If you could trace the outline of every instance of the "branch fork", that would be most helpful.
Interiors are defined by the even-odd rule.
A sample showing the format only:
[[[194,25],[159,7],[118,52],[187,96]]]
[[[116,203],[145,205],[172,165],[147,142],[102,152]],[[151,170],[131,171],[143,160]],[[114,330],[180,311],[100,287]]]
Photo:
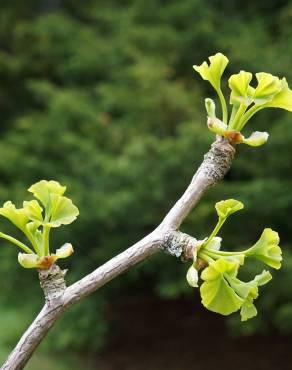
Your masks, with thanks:
[[[37,347],[57,320],[67,308],[98,289],[131,267],[162,249],[172,255],[180,257],[184,260],[192,258],[193,254],[202,242],[178,230],[185,218],[198,202],[205,191],[223,178],[230,168],[235,152],[234,148],[225,138],[218,136],[208,153],[204,157],[203,161],[186,190],[179,200],[175,203],[162,222],[154,231],[127,249],[72,285],[66,288],[65,278],[66,270],[61,270],[55,263],[49,270],[39,270],[40,283],[44,293],[46,302],[42,310],[24,334],[0,370],[22,370]]]
[[[193,258],[196,253],[197,249],[202,245],[203,241],[195,238],[185,233],[178,231],[170,231],[165,233],[164,239],[160,249],[171,255],[176,257],[180,257],[183,262]]]

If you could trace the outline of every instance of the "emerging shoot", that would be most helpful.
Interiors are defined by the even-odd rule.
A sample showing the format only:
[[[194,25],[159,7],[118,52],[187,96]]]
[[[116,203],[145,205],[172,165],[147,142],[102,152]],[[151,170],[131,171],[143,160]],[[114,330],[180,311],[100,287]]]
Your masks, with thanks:
[[[29,187],[28,191],[32,193],[36,199],[23,202],[23,207],[18,209],[11,201],[7,201],[0,210],[0,214],[6,218],[18,228],[22,231],[27,240],[28,245],[9,235],[0,232],[0,236],[20,248],[25,253],[19,253],[18,258],[19,263],[25,268],[32,268],[47,269],[58,259],[66,258],[73,253],[73,246],[69,243],[65,244],[54,253],[50,253],[50,244],[49,239],[51,229],[58,227],[62,225],[67,225],[73,222],[79,214],[78,208],[73,204],[71,200],[63,195],[67,187],[61,185],[55,181],[49,181],[43,180]]]
[[[272,278],[271,273],[265,270],[250,281],[246,282],[241,281],[238,277],[239,268],[244,264],[246,257],[250,257],[260,260],[268,266],[277,269],[281,268],[282,252],[279,246],[279,238],[278,233],[269,228],[264,229],[260,238],[252,247],[246,250],[238,252],[229,252],[220,250],[222,239],[216,236],[224,223],[229,216],[243,208],[243,204],[236,200],[230,199],[216,203],[215,207],[218,217],[218,221],[213,231],[207,239],[203,242],[194,256],[192,264],[187,273],[187,282],[193,287],[198,287],[198,269],[203,264],[198,262],[203,260],[205,267],[200,276],[204,283],[199,287],[203,305],[208,309],[223,315],[227,315],[240,310],[241,320],[245,321],[257,315],[257,311],[253,303],[259,294],[258,287],[267,283]]]
[[[254,88],[251,84],[253,77],[250,72],[242,71],[229,77],[228,84],[231,91],[229,101],[232,108],[229,116],[229,114],[225,98],[221,89],[221,78],[229,61],[222,53],[218,53],[209,57],[210,65],[205,61],[200,66],[194,65],[193,67],[201,76],[205,80],[209,81],[217,93],[219,98],[222,114],[222,119],[218,118],[215,113],[216,107],[214,101],[209,98],[205,99],[205,104],[208,118],[207,123],[208,127],[212,132],[225,137],[233,144],[238,144],[242,143],[254,147],[263,145],[268,139],[269,133],[254,131],[247,139],[241,132],[249,120],[259,111],[266,108],[280,108],[292,112],[292,91],[289,87],[285,78],[281,79],[269,73],[261,72],[255,74],[257,82]]]

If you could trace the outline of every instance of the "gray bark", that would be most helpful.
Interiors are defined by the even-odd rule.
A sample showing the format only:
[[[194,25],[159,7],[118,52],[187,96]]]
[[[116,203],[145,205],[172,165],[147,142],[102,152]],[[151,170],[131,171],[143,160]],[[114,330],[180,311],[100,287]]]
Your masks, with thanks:
[[[154,231],[138,242],[86,276],[67,288],[64,279],[65,272],[54,265],[49,271],[40,271],[40,278],[41,285],[44,291],[46,302],[42,310],[24,334],[0,370],[18,370],[23,369],[35,350],[47,333],[64,311],[70,306],[101,287],[131,267],[162,249],[172,255],[190,258],[199,244],[194,238],[178,231],[178,229],[185,218],[198,202],[205,191],[223,178],[230,167],[235,153],[234,147],[220,136],[213,144],[183,195],[170,210],[162,222]]]

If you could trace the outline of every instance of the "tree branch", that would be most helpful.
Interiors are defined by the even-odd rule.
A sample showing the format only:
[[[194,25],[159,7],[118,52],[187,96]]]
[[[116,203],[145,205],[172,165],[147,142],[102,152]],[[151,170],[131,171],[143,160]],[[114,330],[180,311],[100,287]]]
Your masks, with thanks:
[[[168,213],[164,219],[161,226],[174,230],[178,229],[185,218],[196,204],[197,204],[201,197],[208,188],[214,185],[223,178],[230,168],[235,152],[234,147],[225,139],[219,136],[216,141],[212,144],[211,148],[205,156],[203,161],[185,192]]]
[[[34,351],[62,313],[70,306],[101,287],[111,280],[125,271],[132,266],[144,260],[161,249],[167,250],[170,254],[178,256],[182,254],[188,258],[198,245],[196,239],[177,231],[184,219],[198,202],[205,191],[223,178],[230,167],[236,150],[223,137],[218,137],[211,147],[182,197],[175,203],[162,222],[153,232],[91,273],[69,287],[65,289],[64,275],[58,267],[53,271],[40,273],[41,285],[44,289],[46,302],[41,312],[23,335],[19,342],[0,370],[19,370],[24,368]]]

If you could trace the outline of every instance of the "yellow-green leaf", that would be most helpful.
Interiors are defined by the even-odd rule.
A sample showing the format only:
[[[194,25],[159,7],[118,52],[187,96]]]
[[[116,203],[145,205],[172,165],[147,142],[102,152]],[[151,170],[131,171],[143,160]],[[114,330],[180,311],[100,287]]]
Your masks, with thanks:
[[[292,91],[289,87],[287,82],[285,78],[284,77],[281,81],[282,85],[282,89],[281,90],[278,94],[274,95],[272,99],[267,103],[266,102],[265,107],[278,108],[284,109],[288,111],[292,112]]]
[[[244,208],[244,204],[239,201],[234,199],[229,199],[223,201],[217,202],[215,206],[218,216],[223,219],[226,218],[232,214]]]
[[[31,201],[24,201],[23,203],[23,207],[25,212],[29,218],[29,219],[33,221],[37,221],[40,223],[42,223],[43,219],[42,211],[44,210],[42,208],[36,199]]]
[[[52,227],[58,227],[63,224],[64,225],[70,224],[71,223],[76,219],[79,214],[79,211],[77,207],[73,204],[71,200],[66,197],[57,195],[58,194],[51,194],[51,216],[49,221],[49,225]]]
[[[253,257],[263,262],[269,266],[278,269],[281,267],[282,256],[282,252],[279,246],[280,239],[278,233],[269,228],[265,228],[260,238],[255,245],[248,249],[245,253],[248,256]]]
[[[221,53],[218,53],[214,55],[209,57],[210,65],[205,61],[200,66],[194,65],[193,68],[200,74],[203,79],[209,81],[213,87],[217,90],[220,89],[220,84],[222,75],[228,63],[228,58]]]
[[[50,194],[56,194],[60,196],[62,196],[66,190],[66,187],[59,184],[59,182],[51,180],[49,181],[45,180],[41,180],[30,187],[28,190],[30,192],[39,200],[40,200],[42,204],[46,207],[49,205],[50,199]]]
[[[283,88],[283,86],[279,78],[269,73],[262,72],[256,74],[256,77],[258,81],[258,85],[255,90],[254,95],[254,101],[256,105],[262,105],[272,100],[275,95],[280,92]]]
[[[222,258],[220,258],[212,263],[205,269],[201,275],[201,277],[204,281],[200,288],[202,303],[207,309],[224,315],[228,315],[239,310],[243,302],[243,299],[239,297],[231,287],[227,280],[225,274],[231,278],[236,277],[239,265],[238,261],[233,261]]]
[[[245,321],[255,316],[256,316],[257,312],[256,308],[252,302],[259,296],[258,290],[258,286],[262,286],[271,280],[272,278],[271,274],[268,271],[264,271],[260,274],[255,276],[253,280],[246,283],[241,281],[236,278],[230,281],[231,286],[239,296],[243,299],[243,303],[240,312],[242,321]]]
[[[6,201],[8,202],[5,202],[2,208],[0,208],[0,215],[4,216],[5,217],[22,231],[26,228],[25,227],[29,220],[28,216],[26,212],[23,208],[17,209],[14,204],[10,201]]]
[[[257,310],[254,304],[253,305],[253,300],[249,299],[248,299],[243,302],[240,312],[241,317],[241,321],[246,321],[251,318],[255,317],[257,314]]]
[[[253,95],[254,91],[254,89],[249,86],[250,83],[252,79],[252,74],[249,72],[241,71],[237,74],[235,74],[230,77],[228,81],[229,82],[229,86],[231,90],[230,101],[231,104],[238,105],[242,103],[247,106],[251,104],[252,102]]]

